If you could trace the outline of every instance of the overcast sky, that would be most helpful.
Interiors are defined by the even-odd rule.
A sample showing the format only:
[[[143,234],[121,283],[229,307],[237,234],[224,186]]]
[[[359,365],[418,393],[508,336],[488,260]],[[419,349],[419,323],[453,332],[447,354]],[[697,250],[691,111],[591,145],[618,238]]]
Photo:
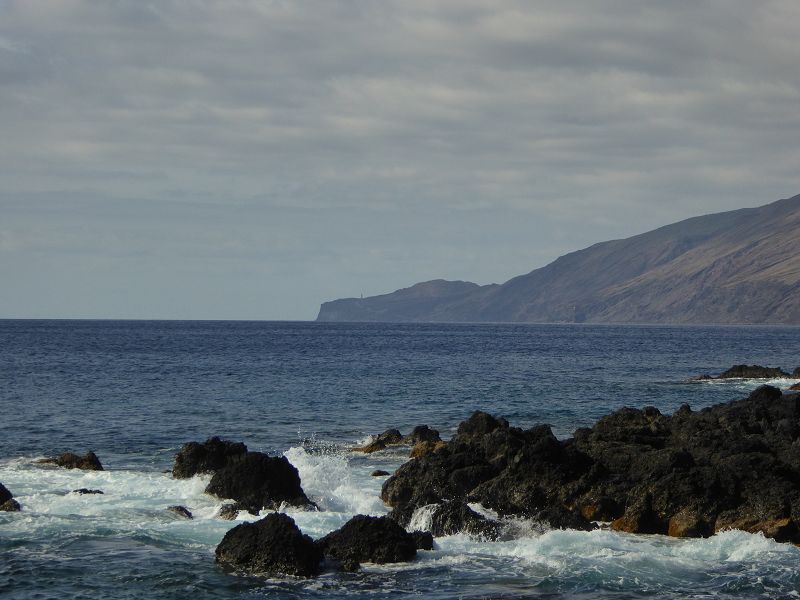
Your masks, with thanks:
[[[499,283],[592,243],[636,234],[691,216],[762,204],[800,193],[800,6],[797,0],[552,1],[386,0],[366,1],[0,0],[0,317],[314,319],[322,300],[382,293],[435,277]]]

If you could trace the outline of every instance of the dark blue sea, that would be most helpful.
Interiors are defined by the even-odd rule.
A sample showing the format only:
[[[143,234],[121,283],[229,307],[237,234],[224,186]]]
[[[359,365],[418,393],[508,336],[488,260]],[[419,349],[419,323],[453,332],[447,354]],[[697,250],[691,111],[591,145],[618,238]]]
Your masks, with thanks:
[[[433,551],[421,552],[415,562],[401,565],[368,565],[357,574],[327,573],[313,580],[251,578],[227,574],[214,564],[214,548],[226,531],[237,524],[217,517],[222,502],[203,493],[208,477],[177,481],[167,472],[181,444],[218,435],[275,455],[283,454],[298,468],[307,494],[322,508],[321,512],[289,512],[305,532],[316,538],[342,525],[355,513],[387,513],[378,495],[382,481],[369,475],[376,468],[392,470],[407,460],[407,448],[365,456],[348,449],[392,426],[404,432],[419,424],[429,424],[447,438],[476,408],[504,416],[515,426],[549,423],[560,438],[621,406],[655,406],[667,414],[688,402],[694,409],[743,397],[763,381],[688,382],[693,375],[719,372],[736,363],[754,363],[792,370],[800,364],[800,328],[773,327],[367,324],[284,322],[56,321],[0,320],[0,480],[23,505],[20,513],[0,513],[0,596],[11,598],[301,598],[332,597],[519,598],[523,597],[706,598],[800,597],[800,548],[732,530],[700,541],[610,532],[543,531],[537,523],[519,523],[519,538],[501,542],[480,541],[459,535],[439,538]],[[66,451],[83,452],[94,449],[107,470],[100,472],[69,471],[36,465],[36,459]],[[164,509],[178,503],[193,511],[195,520],[180,520]],[[103,496],[69,493],[77,488],[103,489]],[[797,380],[774,380],[772,384],[786,388]]]

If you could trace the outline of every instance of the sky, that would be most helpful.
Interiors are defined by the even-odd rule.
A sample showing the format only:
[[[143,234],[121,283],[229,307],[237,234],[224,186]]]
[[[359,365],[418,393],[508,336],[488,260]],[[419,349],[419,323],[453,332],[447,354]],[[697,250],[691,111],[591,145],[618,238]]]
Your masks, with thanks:
[[[161,0],[0,0],[0,318],[315,319],[321,301],[379,294],[434,278],[500,283],[544,265],[560,255],[605,240],[627,237],[692,216],[763,204],[800,193],[800,3],[795,0],[552,1],[392,0]]]

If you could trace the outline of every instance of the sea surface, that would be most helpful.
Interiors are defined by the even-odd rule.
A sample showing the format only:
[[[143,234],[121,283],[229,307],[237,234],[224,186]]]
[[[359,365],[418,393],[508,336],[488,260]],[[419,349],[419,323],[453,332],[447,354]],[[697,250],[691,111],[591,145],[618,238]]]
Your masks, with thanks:
[[[476,408],[504,416],[520,427],[547,422],[559,438],[617,408],[653,406],[668,414],[687,402],[695,409],[743,397],[763,382],[751,380],[688,382],[693,375],[719,372],[737,363],[779,366],[790,371],[800,364],[800,329],[775,327],[677,327],[655,326],[359,324],[284,322],[66,321],[0,320],[0,479],[24,507],[21,513],[0,513],[0,598],[235,598],[400,597],[449,598],[664,598],[800,598],[800,548],[732,530],[699,541],[609,532],[546,531],[537,523],[519,522],[517,540],[489,543],[460,535],[437,538],[434,551],[422,552],[412,564],[367,565],[357,574],[326,573],[314,580],[254,578],[228,574],[214,564],[214,549],[227,530],[238,523],[217,518],[222,501],[203,494],[208,476],[175,481],[168,472],[180,445],[217,435],[247,444],[250,449],[286,456],[299,470],[305,491],[322,509],[318,512],[287,511],[305,532],[316,538],[340,526],[357,513],[380,515],[388,511],[379,498],[382,479],[369,476],[374,469],[393,470],[406,460],[408,447],[366,456],[348,450],[391,426],[407,433],[414,425],[429,424],[448,438]],[[67,451],[83,452],[94,449],[107,470],[99,473],[38,466],[37,459]],[[175,503],[188,507],[196,518],[185,521],[164,510]],[[104,495],[77,495],[77,488],[102,489]],[[770,383],[786,388],[797,380],[777,380]],[[244,513],[237,522],[258,518]]]

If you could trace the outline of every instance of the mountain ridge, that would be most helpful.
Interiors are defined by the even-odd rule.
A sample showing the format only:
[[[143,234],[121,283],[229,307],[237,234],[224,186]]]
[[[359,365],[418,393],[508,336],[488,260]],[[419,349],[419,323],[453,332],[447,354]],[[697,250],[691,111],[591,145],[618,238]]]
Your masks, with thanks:
[[[321,304],[318,321],[461,322],[729,323],[800,324],[800,195],[765,205],[694,217],[627,238],[605,241],[564,255],[548,264],[500,284],[481,286],[468,282],[428,281],[384,295],[358,299],[343,299]]]

